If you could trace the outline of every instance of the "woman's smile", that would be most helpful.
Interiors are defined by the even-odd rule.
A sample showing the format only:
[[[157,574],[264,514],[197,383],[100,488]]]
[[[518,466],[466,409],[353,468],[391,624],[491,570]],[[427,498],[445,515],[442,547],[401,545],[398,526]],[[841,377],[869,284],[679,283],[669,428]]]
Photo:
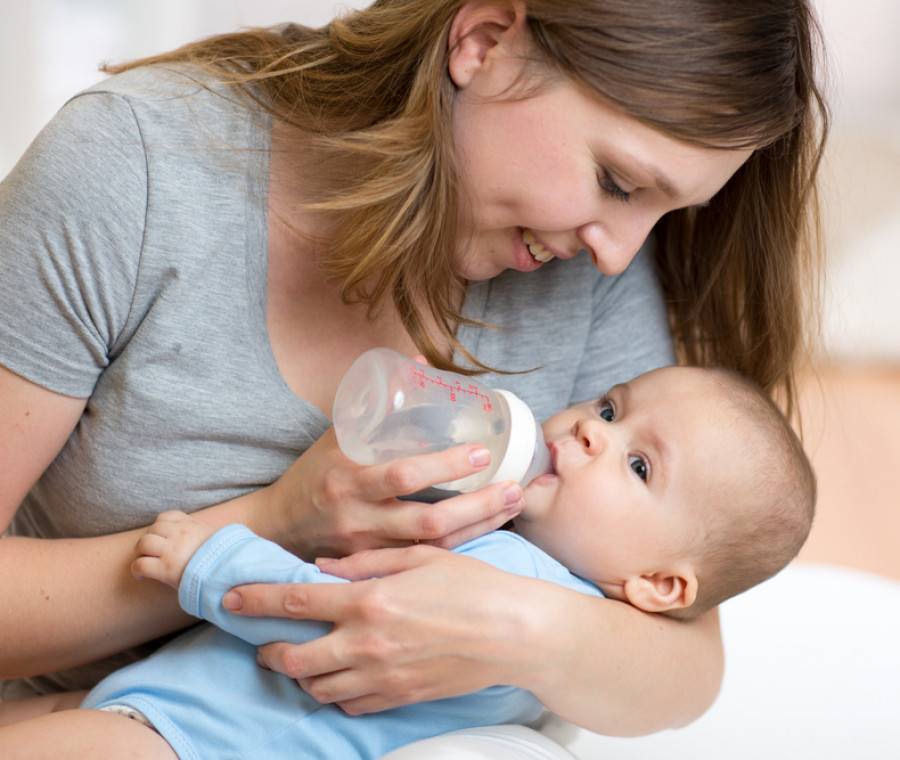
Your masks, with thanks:
[[[539,268],[550,259],[543,260],[536,258],[531,251],[526,238],[528,231],[517,228],[513,240],[513,247],[514,263],[512,268],[522,272],[533,272]]]

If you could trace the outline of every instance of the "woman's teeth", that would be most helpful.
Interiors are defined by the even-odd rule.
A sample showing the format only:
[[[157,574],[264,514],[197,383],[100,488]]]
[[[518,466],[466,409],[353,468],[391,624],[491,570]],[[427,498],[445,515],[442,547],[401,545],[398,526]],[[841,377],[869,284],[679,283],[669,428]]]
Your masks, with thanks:
[[[523,232],[523,239],[532,257],[537,261],[544,264],[554,258],[554,254],[548,251],[542,244],[538,242],[534,236],[528,229]]]

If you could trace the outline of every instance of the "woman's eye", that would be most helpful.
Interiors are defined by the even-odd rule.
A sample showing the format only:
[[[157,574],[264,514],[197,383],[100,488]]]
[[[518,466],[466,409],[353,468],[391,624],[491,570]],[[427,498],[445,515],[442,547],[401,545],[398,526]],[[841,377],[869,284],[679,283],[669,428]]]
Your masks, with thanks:
[[[649,475],[649,468],[645,459],[639,455],[629,455],[628,462],[630,468],[642,481],[647,482]]]
[[[603,399],[598,404],[598,414],[604,421],[613,422],[615,418],[615,411],[613,406],[610,401]]]
[[[598,175],[598,179],[601,189],[610,197],[625,203],[629,202],[632,194],[623,190],[617,183],[607,169],[604,168]]]

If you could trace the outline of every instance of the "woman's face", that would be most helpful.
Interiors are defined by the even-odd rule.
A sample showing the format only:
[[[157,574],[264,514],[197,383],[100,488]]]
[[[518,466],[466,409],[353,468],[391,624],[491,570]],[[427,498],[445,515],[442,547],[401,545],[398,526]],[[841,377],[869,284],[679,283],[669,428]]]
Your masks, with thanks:
[[[458,272],[468,280],[486,280],[507,269],[533,271],[552,257],[568,259],[585,250],[601,273],[614,276],[626,268],[658,220],[670,210],[706,203],[747,159],[752,151],[701,148],[673,139],[642,124],[574,83],[561,78],[542,87],[538,93],[521,101],[500,96],[520,72],[520,58],[504,54],[501,44],[492,48],[472,75],[459,81],[454,113],[454,135],[461,176],[465,215]]]

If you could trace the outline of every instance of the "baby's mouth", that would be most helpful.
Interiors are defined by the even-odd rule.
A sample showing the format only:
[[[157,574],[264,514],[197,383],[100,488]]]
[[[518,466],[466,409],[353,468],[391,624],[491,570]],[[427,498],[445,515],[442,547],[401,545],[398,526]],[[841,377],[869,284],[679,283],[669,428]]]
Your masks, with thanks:
[[[545,263],[554,258],[554,254],[547,250],[536,238],[530,230],[525,229],[523,232],[523,240],[532,258],[541,263]]]
[[[533,479],[526,487],[535,486],[539,487],[548,486],[558,481],[559,477],[557,470],[556,460],[557,456],[556,447],[552,441],[547,443],[547,445],[550,455],[550,469],[546,472]]]
[[[550,441],[547,445],[550,454],[551,472],[554,476],[558,475],[558,466],[557,468],[559,449],[558,444],[554,441]]]

